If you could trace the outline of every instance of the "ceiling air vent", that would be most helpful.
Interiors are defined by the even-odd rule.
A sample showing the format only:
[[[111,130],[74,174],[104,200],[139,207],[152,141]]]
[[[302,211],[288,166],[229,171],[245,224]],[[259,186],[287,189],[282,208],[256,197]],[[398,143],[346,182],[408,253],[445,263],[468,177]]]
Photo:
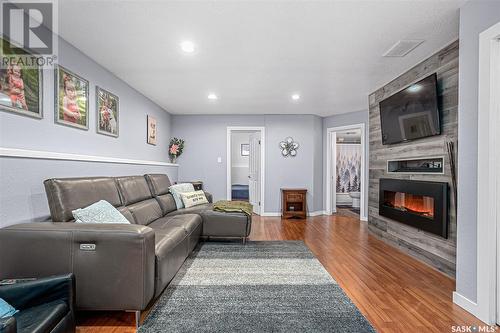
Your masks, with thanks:
[[[405,56],[414,49],[422,43],[425,41],[423,40],[400,40],[391,47],[388,51],[383,54],[384,57],[403,57]]]

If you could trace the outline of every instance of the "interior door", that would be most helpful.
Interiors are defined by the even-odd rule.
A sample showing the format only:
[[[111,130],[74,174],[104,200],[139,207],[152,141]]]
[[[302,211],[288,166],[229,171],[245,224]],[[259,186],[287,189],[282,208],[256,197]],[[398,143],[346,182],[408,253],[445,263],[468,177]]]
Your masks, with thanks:
[[[259,215],[261,214],[260,209],[261,206],[260,201],[260,176],[261,154],[261,148],[260,143],[261,141],[260,132],[257,132],[250,134],[250,143],[249,166],[249,201],[253,206],[253,212]]]

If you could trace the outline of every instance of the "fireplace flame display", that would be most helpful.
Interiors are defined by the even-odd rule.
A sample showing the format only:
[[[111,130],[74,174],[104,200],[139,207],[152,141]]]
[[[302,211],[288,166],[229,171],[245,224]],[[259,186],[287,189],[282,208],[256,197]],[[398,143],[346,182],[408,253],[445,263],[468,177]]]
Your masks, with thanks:
[[[419,215],[425,217],[432,219],[434,218],[434,198],[428,196],[411,194],[402,192],[384,191],[384,205],[398,210]]]

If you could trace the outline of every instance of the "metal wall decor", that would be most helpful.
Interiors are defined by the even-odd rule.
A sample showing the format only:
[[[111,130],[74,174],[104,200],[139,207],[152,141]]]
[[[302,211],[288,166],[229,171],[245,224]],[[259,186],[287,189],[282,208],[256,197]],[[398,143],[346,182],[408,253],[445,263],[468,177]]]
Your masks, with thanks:
[[[280,142],[279,146],[280,146],[282,156],[285,157],[292,156],[290,157],[295,157],[297,154],[297,149],[299,148],[299,144],[296,142],[294,142],[292,137],[287,137],[284,141]]]

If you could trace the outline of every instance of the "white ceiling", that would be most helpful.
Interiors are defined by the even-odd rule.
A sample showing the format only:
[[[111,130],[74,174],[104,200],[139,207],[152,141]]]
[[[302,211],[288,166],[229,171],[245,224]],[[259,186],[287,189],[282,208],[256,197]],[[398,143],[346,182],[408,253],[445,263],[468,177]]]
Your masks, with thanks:
[[[367,95],[458,37],[459,8],[465,1],[414,0],[410,1],[140,1],[95,1],[59,0],[59,33],[65,39],[172,114],[314,114],[324,116],[368,109]],[[381,55],[400,39],[426,39],[423,43],[404,58],[385,58]],[[192,40],[197,46],[196,54],[183,54],[179,44],[184,40]],[[208,101],[207,96],[211,92],[218,94],[218,101]],[[291,93],[299,93],[302,98],[297,102],[291,102]]]

